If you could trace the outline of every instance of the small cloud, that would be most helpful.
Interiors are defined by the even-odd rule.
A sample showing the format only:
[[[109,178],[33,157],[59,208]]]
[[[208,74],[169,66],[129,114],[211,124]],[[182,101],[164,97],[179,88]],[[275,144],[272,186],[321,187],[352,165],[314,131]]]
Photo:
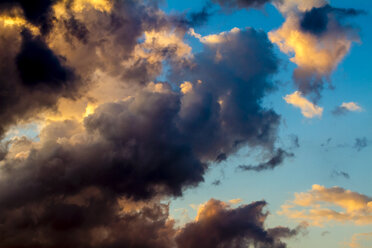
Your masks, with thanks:
[[[244,171],[254,171],[259,172],[267,170],[272,170],[283,163],[284,159],[288,157],[294,157],[294,153],[290,153],[284,150],[279,148],[272,157],[271,159],[266,162],[260,164],[256,166],[250,165],[241,165],[237,168]]]
[[[301,112],[304,117],[308,118],[321,117],[323,112],[323,108],[316,105],[311,102],[304,97],[303,97],[301,92],[296,90],[293,94],[287,95],[283,98],[287,103],[301,109]]]
[[[217,186],[218,186],[222,183],[221,182],[220,180],[216,180],[212,182],[212,185]]]
[[[192,91],[193,90],[193,86],[191,82],[186,81],[180,85],[180,89],[183,94],[186,94]]]
[[[321,237],[322,235],[323,237],[330,234],[330,232],[329,231],[325,231],[321,233]]]
[[[229,200],[229,203],[234,205],[238,204],[242,202],[242,199],[238,198],[239,199],[235,199]]]
[[[356,138],[355,141],[353,148],[355,148],[358,152],[362,150],[368,146],[368,142],[366,137],[362,137],[364,138]]]
[[[346,103],[344,102],[339,106],[335,108],[332,112],[335,115],[343,115],[348,113],[349,112],[359,112],[363,111],[362,107],[357,104],[359,103],[351,102]]]
[[[332,140],[331,136],[330,138],[327,139],[326,142],[321,144],[322,147],[327,146],[329,145]]]
[[[343,171],[341,171],[333,170],[332,174],[330,175],[333,177],[343,177],[347,179],[350,179],[350,175],[347,173]]]

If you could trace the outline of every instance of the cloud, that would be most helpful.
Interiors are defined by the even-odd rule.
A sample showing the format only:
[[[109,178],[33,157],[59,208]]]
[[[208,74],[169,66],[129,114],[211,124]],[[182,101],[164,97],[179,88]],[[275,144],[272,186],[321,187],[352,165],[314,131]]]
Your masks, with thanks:
[[[350,175],[347,173],[343,171],[341,171],[333,170],[331,176],[334,177],[342,177],[346,179],[350,179]]]
[[[226,9],[230,9],[255,8],[260,8],[267,3],[269,3],[273,1],[271,0],[211,0],[215,3],[219,4],[222,8]]]
[[[364,240],[365,241],[369,242],[368,241],[372,240],[372,233],[357,233],[352,236],[351,241],[350,243],[346,243],[344,244],[351,248],[359,248],[368,247],[361,244]]]
[[[323,112],[323,108],[316,105],[311,102],[304,97],[302,96],[301,92],[297,91],[296,90],[293,94],[287,95],[283,99],[289,104],[301,109],[301,113],[302,113],[304,117],[308,118],[321,117]]]
[[[240,170],[247,171],[253,171],[260,172],[266,170],[272,170],[279,166],[283,163],[284,159],[288,157],[294,157],[294,155],[293,153],[289,153],[279,148],[273,156],[271,159],[266,162],[255,166],[249,165],[241,165],[238,167]]]
[[[252,244],[257,245],[261,245],[269,248],[280,247],[286,247],[286,244],[281,241],[282,238],[291,238],[303,231],[302,225],[293,230],[285,227],[278,227],[265,229],[264,223],[269,213],[263,213],[263,209],[266,205],[265,201],[255,202],[247,205],[243,205],[237,208],[231,208],[227,203],[212,199],[199,208],[197,217],[195,221],[187,224],[176,236],[177,248],[203,247],[207,248],[218,247],[244,247]]]
[[[340,105],[340,106],[335,108],[332,113],[335,115],[343,115],[349,112],[361,112],[363,109],[357,103],[353,102],[345,102]]]
[[[295,199],[284,204],[278,213],[292,219],[299,221],[305,221],[314,226],[322,226],[331,222],[334,223],[351,223],[357,225],[367,225],[372,223],[372,198],[366,195],[365,195],[338,187],[327,188],[319,185],[313,185],[310,191],[302,193],[295,193]],[[335,210],[338,208],[343,210]]]
[[[272,42],[278,45],[281,51],[291,56],[290,60],[298,66],[295,70],[293,75],[295,83],[299,90],[305,94],[311,94],[318,99],[323,88],[326,80],[329,82],[329,78],[331,74],[350,50],[352,42],[359,41],[359,39],[356,28],[348,24],[344,24],[345,17],[358,15],[363,12],[355,10],[331,7],[326,0],[308,1],[300,1],[286,0],[275,4],[285,17],[286,19],[285,23],[277,30],[269,32],[269,37]]]
[[[358,152],[362,150],[368,146],[368,141],[366,137],[362,137],[364,138],[356,138],[355,141],[353,148],[355,148]]]
[[[0,35],[5,45],[0,47],[0,91],[8,94],[0,94],[0,127],[2,133],[18,124],[38,121],[38,140],[21,137],[11,139],[1,148],[0,175],[0,246],[5,248],[16,247],[85,247],[90,248],[133,247],[175,247],[176,242],[181,247],[187,246],[179,233],[187,233],[193,230],[178,231],[169,217],[169,205],[159,203],[182,195],[187,188],[194,187],[203,182],[205,173],[214,162],[225,160],[244,146],[257,147],[274,156],[279,149],[275,147],[280,116],[271,109],[263,106],[262,100],[276,88],[272,78],[277,71],[279,62],[265,33],[251,28],[235,30],[216,35],[215,42],[204,42],[202,50],[194,55],[183,39],[189,27],[181,25],[157,7],[157,2],[139,1],[94,1],[85,0],[45,2],[45,9],[40,14],[49,17],[36,22],[21,13],[15,15],[24,21],[6,26],[2,20]],[[224,219],[238,223],[258,225],[253,227],[233,228],[234,234],[226,239],[222,236],[220,241],[230,247],[236,242],[248,240],[276,247],[285,247],[280,239],[293,236],[295,231],[285,228],[264,229],[262,208],[267,204],[263,202],[234,209],[224,209],[215,219],[222,223]],[[166,82],[160,82],[156,79],[164,72],[164,65],[167,69]],[[35,32],[30,28],[40,29],[50,19],[47,31]],[[21,9],[24,1],[17,1]],[[202,223],[210,223],[201,216]],[[241,220],[245,215],[252,219]],[[236,213],[237,218],[229,218]]]

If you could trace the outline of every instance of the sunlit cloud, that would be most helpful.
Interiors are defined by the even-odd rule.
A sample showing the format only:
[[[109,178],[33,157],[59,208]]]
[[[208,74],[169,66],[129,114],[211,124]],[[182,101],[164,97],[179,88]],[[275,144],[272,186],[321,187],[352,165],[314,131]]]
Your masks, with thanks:
[[[316,105],[308,100],[304,97],[302,96],[301,92],[297,91],[296,90],[293,94],[287,95],[283,99],[289,104],[301,109],[301,113],[302,113],[304,117],[308,118],[321,117],[323,112],[323,108]]]
[[[362,112],[363,110],[363,109],[358,103],[354,102],[343,102],[342,104],[334,109],[332,113],[335,115],[340,115],[347,114],[349,112]]]
[[[294,73],[294,79],[298,88],[305,94],[315,93],[318,97],[324,86],[324,81],[330,82],[329,76],[350,50],[352,42],[359,41],[357,33],[350,25],[344,27],[340,20],[348,16],[356,16],[363,12],[352,9],[333,8],[324,0],[299,1],[289,0],[283,1],[277,1],[275,4],[282,13],[286,19],[283,25],[278,29],[268,33],[270,41],[277,45],[282,52],[290,56],[290,60],[298,66]],[[318,22],[310,21],[314,19],[320,20]]]
[[[336,223],[351,223],[357,225],[368,225],[372,224],[372,197],[348,190],[338,187],[327,188],[319,185],[313,185],[311,191],[300,193],[295,193],[295,198],[283,205],[278,213],[296,221],[305,221],[314,226],[324,226],[325,224]]]
[[[353,235],[350,242],[348,242],[344,244],[344,247],[353,248],[367,248],[371,247],[372,243],[372,232],[368,233],[358,233]]]

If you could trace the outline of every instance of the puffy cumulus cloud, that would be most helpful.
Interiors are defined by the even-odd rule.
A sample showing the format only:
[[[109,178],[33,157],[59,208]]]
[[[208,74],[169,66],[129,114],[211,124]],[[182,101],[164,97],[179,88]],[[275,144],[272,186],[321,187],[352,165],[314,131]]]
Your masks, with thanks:
[[[303,231],[304,226],[300,226],[295,229],[291,229],[284,227],[278,227],[266,229],[264,225],[268,214],[262,210],[266,205],[265,201],[255,202],[235,208],[231,208],[229,204],[215,199],[211,199],[199,208],[196,220],[185,225],[178,233],[176,237],[177,247],[181,248],[202,247],[208,248],[221,247],[250,247],[252,244],[255,247],[266,247],[270,248],[279,247],[283,248],[287,245],[281,239],[290,238]]]
[[[277,30],[269,32],[269,37],[272,42],[278,45],[281,51],[292,56],[290,60],[298,66],[294,72],[294,80],[299,90],[306,94],[313,94],[318,98],[324,86],[324,80],[329,81],[329,76],[349,51],[353,41],[359,41],[357,29],[348,24],[343,24],[346,17],[358,15],[363,12],[352,9],[335,8],[330,6],[326,0],[302,1],[285,0],[281,2],[276,2],[276,6],[282,12],[286,19],[285,23]]]
[[[238,167],[240,170],[247,171],[254,171],[259,172],[267,170],[272,170],[276,168],[277,166],[281,165],[286,157],[294,157],[294,154],[292,153],[287,152],[284,150],[280,148],[275,152],[275,153],[272,158],[271,157],[268,161],[255,166],[251,165],[241,165]]]
[[[213,0],[211,1],[218,4],[222,7],[226,9],[247,8],[259,8],[263,6],[264,4],[272,2],[272,0]]]
[[[12,124],[28,121],[43,112],[48,118],[63,119],[63,115],[71,115],[71,109],[75,110],[73,116],[82,119],[86,107],[114,100],[120,100],[129,96],[137,86],[146,84],[161,72],[164,60],[184,61],[190,57],[191,48],[181,41],[186,29],[185,27],[173,24],[173,20],[158,9],[155,3],[126,1],[86,0],[60,1],[39,1],[40,5],[27,3],[30,1],[1,1],[3,11],[0,18],[2,46],[0,64],[0,91],[8,94],[0,94],[0,101],[3,107],[0,111],[0,132],[1,136]],[[49,23],[47,32],[42,31],[43,23],[35,22],[27,16],[28,10],[47,17],[43,22]]]
[[[319,226],[332,222],[347,223],[352,223],[358,225],[367,225],[372,223],[372,198],[366,195],[365,195],[338,187],[327,188],[319,185],[313,185],[312,189],[308,192],[300,193],[295,193],[295,199],[283,205],[281,210],[277,213],[284,215],[291,219],[308,222],[312,225]]]
[[[335,115],[343,115],[349,112],[359,112],[363,111],[362,107],[357,104],[359,103],[353,102],[343,102],[342,104],[334,109],[332,113]]]
[[[289,104],[301,109],[301,113],[302,113],[304,117],[308,118],[321,117],[323,113],[323,108],[316,105],[305,98],[300,91],[295,91],[293,94],[287,95],[283,99]]]
[[[218,43],[204,43],[204,51],[194,55],[194,62],[191,67],[186,67],[181,70],[177,68],[173,68],[170,80],[176,83],[187,81],[193,83],[193,90],[184,95],[181,100],[182,104],[180,111],[181,128],[184,132],[193,134],[191,138],[197,152],[204,158],[221,161],[225,159],[229,154],[245,144],[264,147],[272,151],[276,135],[276,131],[280,118],[273,110],[262,108],[261,103],[263,97],[275,88],[270,78],[277,70],[278,62],[272,50],[272,46],[264,32],[248,28],[243,30],[236,30],[224,33]],[[216,61],[216,54],[221,55]]]

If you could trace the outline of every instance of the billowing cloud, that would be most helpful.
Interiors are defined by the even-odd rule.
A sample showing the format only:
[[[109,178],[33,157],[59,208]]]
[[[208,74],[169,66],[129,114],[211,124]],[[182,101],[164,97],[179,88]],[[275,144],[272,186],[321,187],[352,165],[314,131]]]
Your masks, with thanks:
[[[197,217],[195,221],[187,224],[176,236],[177,247],[182,248],[205,247],[205,248],[224,247],[247,247],[251,245],[256,245],[254,247],[283,248],[287,245],[280,240],[298,235],[303,229],[303,225],[295,229],[291,229],[284,227],[278,227],[265,229],[264,223],[269,213],[263,212],[263,208],[267,205],[264,201],[252,203],[235,208],[231,208],[229,204],[214,199],[213,198],[199,208]]]
[[[216,42],[204,42],[202,51],[194,55],[183,39],[189,27],[176,22],[174,16],[168,16],[158,8],[156,2],[138,1],[94,1],[86,0],[64,1],[46,1],[41,13],[45,19],[35,21],[27,15],[26,1],[17,1],[17,5],[6,3],[9,9],[18,8],[20,12],[16,16],[21,21],[14,24],[0,20],[1,38],[5,45],[1,47],[0,80],[1,101],[0,120],[1,133],[18,124],[38,120],[40,132],[35,140],[24,137],[13,137],[0,146],[0,246],[5,248],[16,247],[84,247],[89,248],[132,247],[173,247],[177,243],[181,248],[185,245],[169,217],[169,206],[159,203],[163,199],[180,196],[186,188],[194,187],[204,180],[204,174],[213,162],[225,160],[243,146],[258,147],[274,155],[280,116],[271,109],[262,106],[262,99],[276,88],[271,77],[277,72],[278,60],[265,33],[248,28],[241,30],[237,29],[216,36]],[[226,239],[222,237],[221,242],[232,248],[231,242],[248,240],[278,247],[285,247],[280,239],[295,235],[293,231],[286,228],[264,229],[261,211],[266,202],[240,208],[238,212],[252,219],[247,221],[262,229],[234,228],[234,234]],[[164,64],[169,67],[168,83],[155,80],[163,73]],[[225,209],[227,216],[236,211]]]
[[[340,106],[333,110],[333,114],[337,115],[341,115],[345,114],[349,112],[361,112],[363,110],[362,107],[359,106],[358,103],[352,102],[345,102],[340,105]]]
[[[292,219],[299,221],[305,221],[312,225],[318,226],[322,226],[329,223],[352,223],[358,225],[367,225],[372,223],[372,197],[338,187],[327,188],[319,185],[313,185],[312,189],[308,192],[300,193],[295,193],[295,199],[286,203],[278,213]],[[341,210],[336,210],[336,208],[341,208]]]
[[[324,81],[328,81],[332,72],[350,50],[352,42],[359,40],[356,28],[349,25],[344,24],[344,18],[358,15],[364,12],[352,9],[335,8],[330,6],[326,0],[302,1],[285,0],[276,2],[276,6],[282,12],[286,19],[285,23],[277,30],[269,32],[269,37],[272,42],[278,45],[281,51],[291,56],[290,60],[298,66],[294,72],[294,80],[299,90],[305,94],[312,94],[319,98],[320,92],[324,86]]]
[[[323,108],[316,105],[305,98],[300,91],[295,91],[293,94],[287,95],[283,99],[289,104],[301,109],[301,113],[302,113],[304,117],[308,118],[321,117],[323,113]]]

